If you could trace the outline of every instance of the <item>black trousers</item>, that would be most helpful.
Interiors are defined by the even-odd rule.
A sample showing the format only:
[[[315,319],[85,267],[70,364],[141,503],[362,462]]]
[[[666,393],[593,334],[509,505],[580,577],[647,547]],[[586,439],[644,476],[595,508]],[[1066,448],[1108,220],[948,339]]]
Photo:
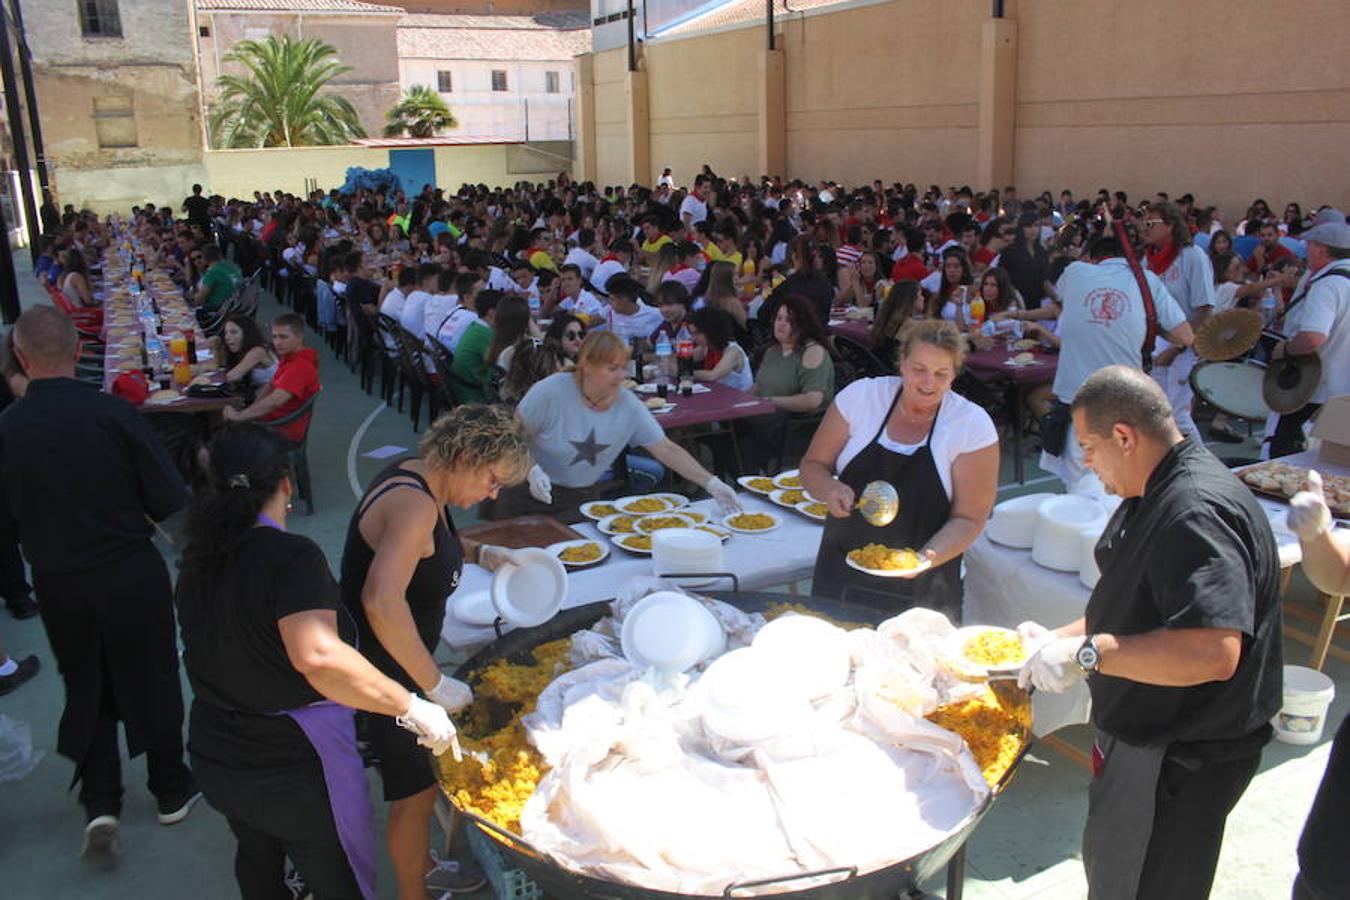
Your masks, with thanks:
[[[14,603],[28,598],[32,592],[26,578],[24,563],[17,543],[0,542],[0,598],[7,602]]]
[[[117,724],[124,723],[129,756],[147,753],[148,787],[158,797],[173,796],[193,788],[192,774],[184,762],[182,734],[183,711],[171,588],[163,560],[149,542],[109,563],[80,573],[34,575],[41,617],[63,680],[66,694],[57,743],[58,752],[76,763],[75,780],[81,783],[80,800],[89,816],[120,813],[122,790]]]
[[[243,900],[291,900],[292,895],[284,882],[285,859],[289,857],[316,900],[361,900],[361,891],[337,835],[322,769],[318,762],[274,770],[244,770],[225,767],[193,754],[192,761],[202,792],[209,803],[225,816],[237,840],[235,873]]]
[[[1227,818],[1259,768],[1260,750],[1254,753],[1230,760],[1206,760],[1191,768],[1170,755],[1163,762],[1155,793],[1155,813],[1137,896],[1151,900],[1192,900],[1209,896],[1216,868]]]
[[[1310,403],[1292,413],[1279,415],[1275,431],[1270,440],[1270,458],[1275,458],[1300,452],[1306,449],[1307,444],[1302,428],[1321,408],[1321,404]]]

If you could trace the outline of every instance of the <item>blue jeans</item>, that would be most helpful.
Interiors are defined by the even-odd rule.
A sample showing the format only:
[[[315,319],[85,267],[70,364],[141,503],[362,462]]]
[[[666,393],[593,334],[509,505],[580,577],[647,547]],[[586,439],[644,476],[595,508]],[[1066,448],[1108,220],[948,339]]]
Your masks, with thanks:
[[[666,474],[666,469],[661,463],[650,457],[634,453],[630,453],[625,455],[625,461],[628,468],[630,481],[635,489],[646,490],[652,490],[663,480]],[[604,474],[600,480],[615,478],[613,468]]]

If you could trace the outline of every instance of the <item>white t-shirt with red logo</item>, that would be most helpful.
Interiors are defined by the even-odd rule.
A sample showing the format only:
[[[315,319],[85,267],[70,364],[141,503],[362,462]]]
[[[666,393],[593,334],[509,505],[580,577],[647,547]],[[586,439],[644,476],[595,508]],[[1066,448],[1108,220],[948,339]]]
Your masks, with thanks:
[[[1091,374],[1103,367],[1122,364],[1140,368],[1142,345],[1148,328],[1144,303],[1134,276],[1125,259],[1113,258],[1098,263],[1074,262],[1067,267],[1056,285],[1056,290],[1063,302],[1058,330],[1062,343],[1058,366],[1053,384],[1053,394],[1067,404]],[[1187,319],[1179,303],[1155,275],[1145,272],[1153,298],[1160,329],[1164,332],[1172,330]]]

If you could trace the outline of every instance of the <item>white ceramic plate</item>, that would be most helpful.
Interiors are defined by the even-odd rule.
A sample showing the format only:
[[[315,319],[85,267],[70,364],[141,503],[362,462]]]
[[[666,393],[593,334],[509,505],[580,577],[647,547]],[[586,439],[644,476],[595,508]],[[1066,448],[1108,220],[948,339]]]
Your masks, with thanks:
[[[828,517],[828,512],[820,515],[808,510],[809,507],[821,501],[808,500],[800,503],[794,507],[796,511],[810,519],[820,522],[824,522]]]
[[[652,494],[634,495],[619,497],[613,504],[622,511],[630,514],[647,515],[656,512],[662,512],[676,510],[688,505],[689,501],[684,495],[670,493],[650,493]],[[648,498],[658,498],[664,500],[666,504],[662,510],[643,512],[636,512],[626,509],[627,505],[635,501]]]
[[[631,534],[615,534],[610,537],[612,543],[616,546],[628,552],[643,555],[651,555],[652,551],[650,548],[644,549],[627,545],[624,541],[630,537],[640,537],[643,535]]]
[[[981,625],[972,625],[957,629],[948,639],[947,652],[951,655],[973,665],[981,666],[992,673],[1003,673],[1016,671],[1021,668],[1027,657],[1011,663],[992,665],[976,662],[965,655],[964,648],[966,641],[986,632],[997,632],[1013,637],[1018,637],[1015,630],[997,626]]]
[[[804,489],[804,485],[793,485],[787,481],[794,478],[800,480],[800,474],[798,469],[792,469],[780,473],[773,479],[775,487],[781,489]]]
[[[795,510],[797,506],[801,501],[791,501],[784,496],[792,491],[799,491],[805,499],[811,496],[802,488],[794,488],[792,489],[779,489],[772,492],[768,498],[772,502],[782,507]]]
[[[913,569],[903,570],[885,570],[868,568],[856,562],[846,554],[845,559],[847,565],[854,569],[874,576],[886,578],[894,578],[905,577],[923,572],[930,568],[932,564],[930,559],[921,559],[919,565]]]
[[[737,478],[737,483],[746,490],[758,495],[767,497],[778,489],[773,486],[773,480],[771,477],[762,475],[744,475]],[[751,482],[763,482],[769,484],[768,488],[759,487],[753,486]]]
[[[596,527],[603,533],[609,536],[632,533],[637,533],[633,530],[627,531],[621,531],[615,528],[615,521],[621,518],[629,518],[635,521],[642,516],[636,514],[624,513],[621,513],[605,518],[596,523]]]
[[[582,514],[593,521],[600,521],[609,516],[618,514],[618,509],[614,501],[602,500],[590,501],[581,505],[579,509]],[[606,507],[610,508],[609,512],[601,511]]]
[[[656,513],[640,517],[635,523],[635,530],[641,534],[650,534],[662,529],[649,527],[658,519],[669,518],[677,519],[681,524],[666,526],[672,528],[677,527],[686,528],[696,524],[692,518],[679,512],[670,511],[668,512]]]
[[[547,551],[559,558],[566,568],[586,568],[597,564],[605,560],[610,555],[610,550],[606,543],[598,539],[575,539],[556,543],[546,547]],[[595,544],[600,550],[600,556],[593,560],[584,562],[572,562],[562,558],[561,553],[568,548],[584,546],[590,544]]]
[[[648,407],[648,410],[654,415],[660,415],[668,413],[674,410],[677,406],[673,403],[668,402],[660,407]]]
[[[721,524],[734,532],[745,534],[762,534],[770,532],[780,527],[783,521],[781,517],[774,513],[756,511],[752,513],[735,513],[728,515],[721,519]],[[745,514],[765,515],[773,520],[773,525],[768,528],[758,529],[739,527],[732,523],[733,519]]]

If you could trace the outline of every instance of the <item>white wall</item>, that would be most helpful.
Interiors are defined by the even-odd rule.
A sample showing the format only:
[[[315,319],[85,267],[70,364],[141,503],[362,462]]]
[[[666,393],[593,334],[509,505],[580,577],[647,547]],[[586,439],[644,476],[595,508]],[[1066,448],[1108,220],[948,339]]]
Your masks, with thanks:
[[[414,59],[400,59],[400,82],[403,90],[418,85],[438,88],[438,71],[451,71],[452,91],[441,94],[460,124],[452,133],[458,136],[489,137],[522,141],[527,138],[526,117],[528,107],[528,139],[533,140],[571,140],[569,102],[574,105],[574,71],[571,61],[481,61]],[[492,91],[491,73],[494,69],[507,72],[507,91]],[[559,93],[546,93],[546,73],[550,71],[557,72],[559,80]]]

